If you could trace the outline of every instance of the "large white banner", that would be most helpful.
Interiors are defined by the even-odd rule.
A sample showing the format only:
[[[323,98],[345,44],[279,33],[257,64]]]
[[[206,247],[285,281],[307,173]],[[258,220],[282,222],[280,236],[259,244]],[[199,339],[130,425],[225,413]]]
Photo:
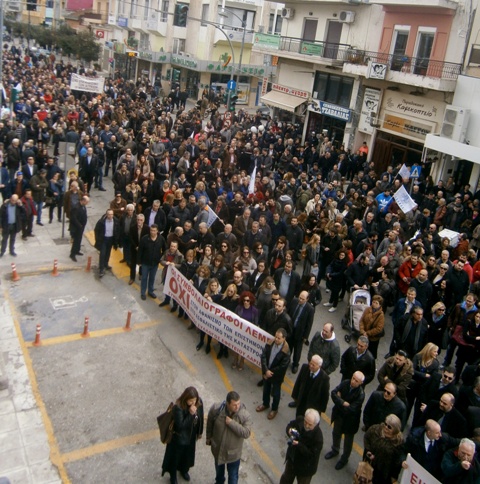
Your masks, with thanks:
[[[393,196],[395,200],[400,208],[405,214],[412,210],[417,205],[413,199],[412,199],[407,191],[403,185],[398,189]]]
[[[186,312],[197,327],[251,362],[261,368],[261,354],[267,342],[273,340],[272,336],[258,327],[219,305],[209,301],[201,294],[197,290],[189,280],[180,273],[177,269],[169,265],[163,291],[165,295],[173,298]]]
[[[436,479],[413,459],[409,453],[406,460],[408,468],[403,470],[400,482],[400,484],[419,484],[423,483],[434,484],[440,484],[440,482]]]
[[[72,90],[76,90],[95,93],[104,93],[104,84],[105,80],[103,77],[93,78],[82,76],[72,73],[71,78],[70,87]]]

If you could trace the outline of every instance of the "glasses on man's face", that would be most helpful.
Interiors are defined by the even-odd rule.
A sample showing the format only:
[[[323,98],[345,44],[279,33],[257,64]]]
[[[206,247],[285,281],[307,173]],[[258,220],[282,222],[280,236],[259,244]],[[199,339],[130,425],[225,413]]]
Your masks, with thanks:
[[[390,396],[391,394],[392,396],[392,392],[388,390],[385,389],[384,392],[385,394]]]
[[[450,375],[443,374],[443,378],[447,380],[451,381],[455,378],[452,376],[448,376]]]

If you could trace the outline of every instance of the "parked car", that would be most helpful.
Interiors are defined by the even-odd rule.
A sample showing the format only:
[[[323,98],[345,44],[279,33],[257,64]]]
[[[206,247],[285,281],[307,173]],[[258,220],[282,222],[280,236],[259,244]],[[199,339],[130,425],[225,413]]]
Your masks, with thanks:
[[[267,106],[260,106],[257,110],[257,112],[259,112],[261,116],[261,119],[268,119],[269,116],[271,116],[270,108]]]

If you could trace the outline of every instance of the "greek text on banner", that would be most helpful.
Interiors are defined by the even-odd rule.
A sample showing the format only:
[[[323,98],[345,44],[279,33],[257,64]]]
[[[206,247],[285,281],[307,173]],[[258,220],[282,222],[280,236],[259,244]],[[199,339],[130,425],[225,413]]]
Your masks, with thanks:
[[[200,294],[193,284],[176,269],[171,264],[168,268],[164,288],[164,295],[172,297],[186,312],[197,327],[251,362],[261,368],[261,354],[266,343],[274,339],[271,335],[253,324],[241,318],[236,314],[210,301]]]
[[[409,453],[406,460],[408,466],[407,469],[403,469],[400,484],[419,484],[423,483],[434,484],[440,484],[440,482],[436,479],[426,470],[417,462],[416,462]]]
[[[93,78],[78,75],[73,73],[71,76],[70,86],[72,90],[76,90],[95,93],[104,93],[104,81],[105,81],[103,77]]]

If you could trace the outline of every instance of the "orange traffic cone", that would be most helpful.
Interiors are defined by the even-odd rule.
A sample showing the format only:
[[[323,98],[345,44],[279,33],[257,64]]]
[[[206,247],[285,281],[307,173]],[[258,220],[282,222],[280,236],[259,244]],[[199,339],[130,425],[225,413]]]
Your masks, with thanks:
[[[41,326],[42,325],[38,324],[36,326],[36,335],[35,340],[33,344],[33,346],[40,346],[41,344]]]
[[[15,263],[11,263],[12,271],[12,281],[15,282],[19,281],[20,280],[20,276],[17,274],[16,267]]]
[[[83,337],[90,337],[88,328],[89,322],[89,318],[87,317],[85,317],[84,324],[84,329],[82,334],[80,335]]]
[[[54,259],[53,271],[52,271],[51,275],[56,277],[57,276],[59,275],[58,268],[58,260],[56,259]]]

